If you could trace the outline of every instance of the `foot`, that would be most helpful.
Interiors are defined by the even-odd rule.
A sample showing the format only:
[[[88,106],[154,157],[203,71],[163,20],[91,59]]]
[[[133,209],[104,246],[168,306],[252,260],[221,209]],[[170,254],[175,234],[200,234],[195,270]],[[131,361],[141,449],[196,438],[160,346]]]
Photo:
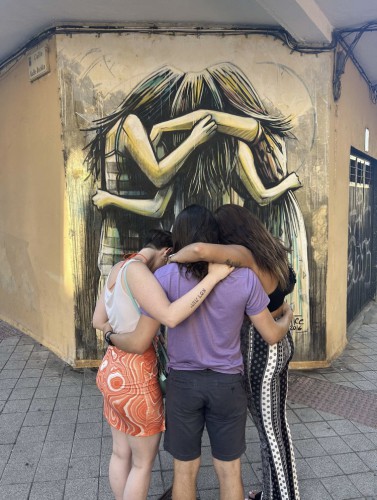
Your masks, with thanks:
[[[258,492],[250,491],[248,496],[248,500],[261,500],[262,498],[262,493],[264,492]]]

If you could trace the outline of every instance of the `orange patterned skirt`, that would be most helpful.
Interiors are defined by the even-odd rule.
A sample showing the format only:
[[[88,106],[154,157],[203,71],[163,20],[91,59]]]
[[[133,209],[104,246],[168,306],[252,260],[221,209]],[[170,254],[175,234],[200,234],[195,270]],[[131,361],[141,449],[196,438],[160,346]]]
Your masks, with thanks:
[[[155,351],[153,346],[142,355],[128,353],[111,346],[107,351],[98,370],[96,381],[99,389],[102,393],[104,398],[104,415],[110,426],[132,436],[150,436],[161,432],[165,430],[163,399],[157,378],[157,363]]]

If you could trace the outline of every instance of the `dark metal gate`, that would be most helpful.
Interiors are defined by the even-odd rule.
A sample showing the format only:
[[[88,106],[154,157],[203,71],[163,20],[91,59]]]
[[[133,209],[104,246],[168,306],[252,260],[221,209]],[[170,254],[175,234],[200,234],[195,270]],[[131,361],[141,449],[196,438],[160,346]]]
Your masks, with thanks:
[[[374,203],[374,181],[375,177],[373,165],[369,159],[360,156],[352,149],[350,159],[349,207],[348,244],[348,266],[347,289],[347,324],[351,322],[367,303],[375,297],[376,287],[376,263],[374,229],[375,212]]]

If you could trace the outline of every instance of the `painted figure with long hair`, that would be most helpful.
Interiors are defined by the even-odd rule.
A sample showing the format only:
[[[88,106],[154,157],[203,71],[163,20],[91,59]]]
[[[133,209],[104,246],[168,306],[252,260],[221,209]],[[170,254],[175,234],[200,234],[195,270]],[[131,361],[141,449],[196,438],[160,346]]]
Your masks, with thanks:
[[[195,125],[186,138],[173,151],[167,151],[161,143],[157,148],[148,135],[154,124],[170,116],[170,99],[183,77],[182,73],[163,67],[138,84],[114,113],[98,121],[91,130],[96,132],[94,139],[89,143],[86,161],[100,188],[92,200],[98,208],[103,210],[103,219],[98,264],[103,284],[113,265],[120,260],[125,252],[136,250],[140,244],[140,227],[148,228],[145,217],[149,218],[149,224],[155,225],[154,219],[162,217],[173,193],[171,180],[187,158],[198,146],[209,139],[217,127],[207,116]],[[169,230],[173,219],[167,225]]]
[[[92,199],[98,208],[105,210],[99,259],[100,274],[104,275],[125,250],[131,250],[130,242],[143,222],[138,216],[159,218],[169,228],[174,215],[190,203],[199,203],[214,210],[225,202],[233,201],[244,204],[257,213],[273,234],[281,238],[292,250],[292,264],[299,278],[293,299],[298,322],[303,333],[309,331],[309,308],[307,246],[305,227],[299,206],[292,190],[299,188],[301,184],[296,174],[287,172],[286,163],[285,139],[292,138],[290,119],[278,114],[269,113],[246,76],[235,66],[229,63],[220,63],[199,72],[183,73],[168,67],[162,68],[141,82],[130,94],[115,113],[99,121],[94,128],[96,136],[89,146],[88,159],[91,170],[100,181],[102,187]]]
[[[243,204],[259,217],[273,235],[281,239],[290,250],[289,258],[297,276],[297,284],[291,298],[294,308],[294,330],[298,333],[308,333],[310,329],[309,298],[309,279],[306,230],[302,214],[293,190],[302,187],[296,173],[287,173],[286,139],[293,139],[291,118],[269,113],[248,79],[236,66],[222,62],[199,73],[186,73],[178,89],[172,105],[172,114],[175,118],[153,126],[151,133],[151,139],[165,141],[169,140],[183,140],[198,121],[209,115],[217,126],[216,132],[209,142],[196,150],[179,175],[185,175],[185,183],[177,183],[175,197],[180,209],[193,200],[213,209],[228,201]]]

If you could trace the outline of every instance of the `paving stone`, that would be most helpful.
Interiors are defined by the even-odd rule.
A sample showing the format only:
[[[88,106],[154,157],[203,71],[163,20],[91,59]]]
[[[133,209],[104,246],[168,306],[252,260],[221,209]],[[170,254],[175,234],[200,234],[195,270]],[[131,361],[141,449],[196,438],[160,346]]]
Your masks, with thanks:
[[[37,412],[44,411],[53,410],[55,405],[56,399],[54,398],[42,398],[38,399],[33,399],[30,406],[29,411],[34,412],[39,411]]]
[[[39,398],[49,398],[56,397],[60,388],[53,386],[40,387],[40,385],[36,390],[35,395],[34,393],[34,398],[38,399]]]
[[[55,441],[59,440],[66,441],[72,441],[75,433],[76,425],[71,423],[69,424],[50,424],[46,438],[47,441]]]
[[[71,456],[72,451],[73,441],[44,441],[43,447],[41,455],[44,459],[50,458],[57,458],[69,460]]]
[[[322,481],[327,490],[331,495],[333,499],[351,499],[359,497],[360,493],[353,483],[349,480],[347,476],[342,475],[338,476],[329,478],[323,478]]]
[[[99,479],[98,500],[113,500],[114,496],[111,490],[109,482],[107,477],[100,477]]]
[[[31,487],[31,483],[27,483],[23,484],[0,484],[0,500],[28,500],[29,492]]]
[[[52,414],[51,420],[51,424],[66,423],[76,423],[77,420],[78,410],[69,410],[71,409],[63,410],[57,410],[55,409]]]
[[[308,428],[314,437],[319,437],[336,436],[336,432],[334,430],[330,425],[330,424],[324,421],[320,421],[322,422],[310,422],[306,423],[306,427]]]
[[[342,471],[337,464],[334,457],[322,456],[320,457],[305,458],[307,463],[314,472],[318,478],[326,477],[330,476],[334,476],[342,474]]]
[[[348,477],[350,480],[356,487],[363,497],[373,497],[373,499],[377,498],[377,479],[376,475],[372,472],[366,472],[368,473],[350,474]]]
[[[101,454],[101,448],[102,444],[101,442],[101,438],[87,438],[85,439],[75,439],[73,443],[72,458],[91,456],[96,456]]]
[[[48,426],[47,425],[43,426],[22,427],[20,431],[17,435],[17,442],[33,443],[37,443],[44,440],[47,434]]]
[[[8,400],[8,401],[4,406],[3,410],[2,411],[3,414],[8,413],[25,413],[27,412],[30,405],[31,400],[29,399],[23,399],[21,400]]]
[[[100,477],[109,475],[109,464],[111,456],[112,455],[105,455],[101,454],[100,459]]]
[[[319,442],[329,455],[351,452],[352,450],[351,449],[342,438],[338,437],[328,437],[324,438],[318,438]]]
[[[349,435],[346,437],[347,445],[354,451],[367,451],[375,449],[375,444],[369,439],[363,435]]]
[[[377,450],[373,450],[371,451],[363,451],[358,453],[358,455],[361,459],[370,469],[370,470],[377,471]]]
[[[299,483],[302,479],[317,478],[317,475],[307,462],[307,460],[302,458],[296,458],[296,466]]]
[[[53,481],[57,480],[66,479],[68,471],[69,459],[67,458],[54,458],[50,457],[46,458],[44,457],[40,459],[35,475],[34,481],[38,482],[47,481],[45,480]]]
[[[312,500],[316,499],[327,500],[332,500],[332,498],[328,492],[325,487],[319,479],[305,479],[300,482],[300,490],[301,500]]]
[[[40,426],[49,425],[51,418],[52,412],[50,411],[32,411],[28,413],[27,413],[24,421],[23,424],[24,427],[33,426]]]
[[[358,428],[349,421],[347,420],[336,420],[330,422],[329,425],[334,429],[337,434],[342,436],[352,434],[359,434],[360,432]]]
[[[3,484],[31,483],[34,477],[35,472],[37,468],[38,459],[32,459],[34,458],[26,459],[23,457],[13,459],[11,458],[8,462],[4,470],[1,480],[0,490]]]
[[[81,385],[66,385],[64,386],[60,386],[59,390],[58,395],[59,398],[68,397],[80,397],[82,388]]]
[[[356,453],[346,453],[339,455],[334,455],[333,458],[334,460],[339,466],[345,474],[349,474],[363,472],[367,472],[368,468],[362,460],[358,456]]]
[[[102,435],[102,424],[100,423],[78,423],[76,427],[76,433],[75,437],[78,438],[92,438],[101,437]]]
[[[56,399],[55,410],[78,410],[80,399],[77,395],[76,397],[63,397],[61,398],[59,397]]]
[[[12,359],[10,358],[7,362],[4,367],[4,370],[23,370],[26,364],[26,361],[24,360],[18,360]]]
[[[79,410],[77,422],[80,423],[101,422],[102,422],[102,418],[103,414],[102,408],[97,409]]]
[[[86,396],[81,397],[80,405],[80,409],[85,409],[102,408],[103,404],[103,398],[101,395],[97,396]]]
[[[42,451],[43,445],[43,441],[33,443],[33,447],[29,445],[31,444],[21,440],[16,442],[16,443],[13,447],[11,457],[13,459],[17,457],[22,457],[26,459],[31,459],[31,458],[35,459],[40,457]]]
[[[35,368],[31,369],[25,368],[20,376],[20,378],[40,378],[42,374],[42,370],[40,369]]]
[[[36,378],[31,378],[29,379],[25,378],[23,379],[19,379],[16,384],[15,387],[15,388],[19,389],[26,388],[33,388],[37,387],[38,383],[38,379]]]
[[[98,478],[87,478],[85,479],[68,479],[66,482],[65,494],[64,499],[67,500],[78,500],[76,499],[85,500],[92,500],[97,498],[98,492]]]
[[[23,369],[3,369],[0,374],[0,379],[17,379],[21,376],[22,370]]]
[[[0,401],[6,401],[8,399],[12,392],[12,388],[1,388],[0,391]]]
[[[98,456],[85,456],[85,460],[83,457],[71,458],[68,469],[68,479],[83,478],[98,478],[99,474],[99,470],[100,458],[98,453]]]
[[[112,452],[112,440],[111,436],[105,436],[107,437],[102,437],[102,443],[101,450],[101,454],[111,454]],[[163,451],[158,453],[168,453]]]
[[[34,482],[31,489],[30,493],[29,500],[63,500],[64,496],[65,480],[61,480],[58,481]]]
[[[35,391],[35,387],[18,387],[18,384],[20,381],[25,379],[20,379],[17,383],[10,396],[11,401],[12,400],[21,399],[31,399],[34,395]]]
[[[61,383],[61,381],[60,377],[46,377],[42,376],[39,380],[39,382],[38,387],[42,388],[43,387],[60,387]]]

